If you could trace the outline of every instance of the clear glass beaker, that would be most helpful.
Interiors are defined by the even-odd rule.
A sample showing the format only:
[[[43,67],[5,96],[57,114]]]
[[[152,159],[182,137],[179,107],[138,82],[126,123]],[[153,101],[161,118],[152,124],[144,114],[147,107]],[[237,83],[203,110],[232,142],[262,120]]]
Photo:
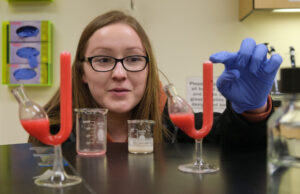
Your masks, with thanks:
[[[143,154],[152,153],[154,149],[153,140],[153,129],[155,122],[156,121],[150,120],[128,120],[128,150],[130,153],[139,154]]]
[[[102,155],[106,153],[107,147],[106,149],[107,143],[107,115],[108,109],[92,108],[83,108],[79,109],[75,109],[76,115],[76,149],[78,154],[81,155],[93,156],[96,155]]]

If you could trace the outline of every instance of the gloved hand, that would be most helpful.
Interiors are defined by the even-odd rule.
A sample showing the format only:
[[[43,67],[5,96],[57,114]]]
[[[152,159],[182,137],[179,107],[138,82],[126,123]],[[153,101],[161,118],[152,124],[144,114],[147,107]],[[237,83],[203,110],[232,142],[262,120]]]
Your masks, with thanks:
[[[262,107],[266,103],[268,95],[270,92],[278,69],[283,60],[279,54],[273,54],[268,60],[267,57],[268,48],[263,44],[256,45],[255,40],[248,38],[242,41],[239,51],[234,53],[224,51],[216,53],[210,56],[210,60],[214,63],[225,63],[225,69],[218,79],[216,84],[218,89],[226,99],[231,102],[232,107],[235,112],[240,113]]]

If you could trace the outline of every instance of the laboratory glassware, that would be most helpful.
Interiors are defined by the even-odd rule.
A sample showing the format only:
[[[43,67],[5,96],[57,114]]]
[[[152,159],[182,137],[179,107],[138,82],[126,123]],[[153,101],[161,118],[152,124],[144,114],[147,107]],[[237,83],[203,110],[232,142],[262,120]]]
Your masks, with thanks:
[[[210,173],[218,171],[220,169],[216,166],[208,163],[203,160],[202,155],[202,142],[204,137],[209,134],[212,127],[213,121],[213,67],[212,62],[208,61],[203,64],[203,121],[202,128],[198,130],[194,127],[195,122],[194,115],[193,111],[190,105],[182,98],[178,95],[173,84],[169,84],[164,87],[165,92],[168,97],[168,109],[170,118],[173,123],[187,134],[187,135],[195,140],[196,161],[193,163],[181,165],[177,168],[181,171],[189,173]]]
[[[127,121],[128,125],[128,150],[130,153],[139,154],[145,154],[152,153],[154,149],[153,140],[153,128],[155,124],[155,121],[151,120],[129,120]]]
[[[108,109],[100,108],[81,108],[79,109],[75,109],[76,115],[76,150],[79,155],[93,156],[100,155],[105,155],[107,148],[107,115]]]
[[[60,84],[60,129],[58,133],[54,135],[50,134],[50,129],[49,120],[47,115],[43,108],[36,103],[31,100],[26,94],[23,85],[21,85],[11,90],[19,104],[19,118],[22,125],[25,130],[32,136],[36,138],[40,141],[45,144],[54,146],[54,157],[53,166],[52,170],[47,170],[41,175],[36,178],[34,182],[39,186],[52,187],[62,187],[74,185],[79,183],[83,180],[77,176],[71,176],[67,174],[64,170],[62,152],[61,148],[61,144],[68,138],[71,132],[72,128],[72,98],[71,75],[71,55],[67,52],[63,52],[60,56],[60,63],[61,67],[60,76],[61,77]]]
[[[291,166],[300,167],[300,83],[300,68],[293,67],[291,68],[282,68],[280,73],[281,81],[281,91],[284,95],[282,102],[282,106],[278,109],[275,112],[268,121],[268,167],[271,174],[281,167],[289,167]]]

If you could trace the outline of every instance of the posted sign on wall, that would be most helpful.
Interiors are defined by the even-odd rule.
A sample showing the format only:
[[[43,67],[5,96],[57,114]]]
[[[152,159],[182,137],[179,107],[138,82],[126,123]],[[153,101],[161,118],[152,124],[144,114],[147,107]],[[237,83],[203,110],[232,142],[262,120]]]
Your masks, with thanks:
[[[196,112],[202,112],[203,94],[202,95],[203,88],[203,84],[202,77],[198,76],[196,77],[189,77],[187,80],[187,101],[192,107],[195,113]],[[225,110],[226,106],[226,100],[223,96],[218,90],[216,86],[216,83],[217,77],[214,77],[213,97],[213,104],[214,112],[218,112],[222,113]]]

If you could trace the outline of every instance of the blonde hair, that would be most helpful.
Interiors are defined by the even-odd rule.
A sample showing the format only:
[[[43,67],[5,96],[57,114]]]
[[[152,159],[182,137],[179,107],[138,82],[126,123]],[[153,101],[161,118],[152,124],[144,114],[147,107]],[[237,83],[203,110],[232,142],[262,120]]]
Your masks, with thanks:
[[[168,135],[167,131],[162,124],[162,113],[159,107],[160,105],[160,84],[157,65],[149,39],[142,27],[135,18],[120,11],[111,11],[97,17],[89,23],[83,31],[80,38],[77,48],[75,59],[73,63],[72,70],[73,103],[73,110],[76,108],[95,108],[99,106],[93,98],[86,83],[82,82],[83,70],[83,64],[82,60],[86,51],[88,41],[95,31],[110,24],[117,23],[125,23],[135,30],[140,38],[149,58],[148,69],[148,77],[144,95],[138,105],[132,111],[132,119],[149,119],[155,121],[154,134],[154,142],[161,142],[163,139],[163,135]],[[59,95],[59,89],[56,93],[45,106],[45,110],[46,110],[50,119],[50,124],[60,124],[60,109],[59,111],[60,104]]]

